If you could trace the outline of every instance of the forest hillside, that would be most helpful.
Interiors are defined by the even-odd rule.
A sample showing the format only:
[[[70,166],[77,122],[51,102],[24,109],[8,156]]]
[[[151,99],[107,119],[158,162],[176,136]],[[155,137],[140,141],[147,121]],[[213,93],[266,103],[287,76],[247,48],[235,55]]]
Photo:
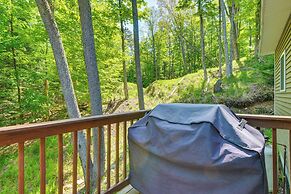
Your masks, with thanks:
[[[177,78],[169,80],[157,80],[144,89],[145,91],[145,104],[148,110],[161,103],[216,103],[225,104],[235,111],[240,113],[269,114],[273,114],[273,56],[267,56],[259,59],[255,58],[245,58],[241,59],[240,63],[234,62],[233,70],[234,68],[233,76],[229,78],[224,77],[220,79],[217,76],[218,68],[213,67],[208,69],[209,78],[207,82],[204,82],[202,70]],[[136,85],[131,83],[129,85],[129,99],[125,101],[117,108],[116,112],[121,112],[125,110],[132,111],[136,109],[138,103],[137,98]],[[215,84],[220,82],[218,80],[221,80],[220,91],[214,92]]]
[[[188,103],[220,103],[228,105],[233,111],[241,113],[273,114],[273,55],[258,59],[256,58],[242,58],[240,64],[234,63],[234,70],[232,78],[222,77],[221,92],[214,93],[214,84],[219,80],[216,75],[218,68],[214,68],[208,69],[209,79],[206,83],[203,80],[203,72],[202,70],[177,78],[169,80],[157,80],[145,88],[145,107],[150,109],[160,103],[175,103],[179,102]],[[0,178],[0,193],[15,193],[17,189],[16,185],[12,181],[17,178],[17,148],[14,146],[0,147],[0,176],[5,178]],[[39,160],[39,142],[28,142],[28,146],[25,153],[29,160],[27,160],[26,179],[29,184],[28,191],[32,193],[37,192],[39,183],[33,176],[38,173],[38,164],[34,162]],[[103,107],[109,113],[124,112],[137,110],[138,105],[136,84],[128,83],[129,95],[129,100],[124,100],[121,95]],[[57,163],[54,161],[57,156],[57,152],[55,152],[55,147],[57,140],[55,137],[47,138],[47,180],[48,184],[47,189],[49,193],[53,193],[56,189],[56,173]],[[65,166],[71,166],[72,148],[70,145],[70,136],[66,135],[64,142],[66,151],[64,156]],[[65,169],[65,183],[64,187],[65,191],[70,191],[71,187],[70,182],[71,173],[70,169]],[[84,185],[82,178],[81,168],[79,168],[78,187],[82,188]],[[88,112],[88,106],[83,106],[83,111]],[[116,92],[122,91],[122,83]],[[65,109],[58,114],[65,114]]]

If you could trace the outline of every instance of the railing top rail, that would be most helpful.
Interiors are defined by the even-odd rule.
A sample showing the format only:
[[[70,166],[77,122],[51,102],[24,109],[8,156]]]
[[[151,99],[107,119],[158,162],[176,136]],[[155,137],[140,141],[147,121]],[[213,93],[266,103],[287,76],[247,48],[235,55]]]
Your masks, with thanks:
[[[244,114],[238,114],[239,117],[243,118],[248,121],[249,124],[255,127],[268,128],[277,128],[282,129],[291,130],[291,116],[287,116],[269,115],[262,115]]]
[[[101,126],[114,123],[136,119],[143,117],[148,110],[140,110],[142,111],[137,111],[125,113],[121,113],[115,114],[94,116],[79,118],[69,119],[54,121],[33,124],[29,124],[19,125],[4,127],[0,128],[0,146],[10,145],[11,144],[28,140],[55,135],[71,132],[83,129]]]
[[[143,117],[148,110],[141,110],[132,112],[107,115],[103,115],[86,117],[81,118],[69,119],[47,122],[32,124],[17,125],[13,126],[4,127],[0,128],[0,146],[10,145],[11,144],[28,140],[60,134],[88,128],[96,127],[114,123],[136,119]],[[238,114],[238,116],[247,120],[249,124],[256,127],[269,128],[280,128],[284,129],[291,130],[291,116],[262,115]]]
[[[291,122],[291,116],[287,116],[273,115],[267,115],[251,114],[237,114],[239,117],[244,118],[263,120],[274,120],[278,121]]]

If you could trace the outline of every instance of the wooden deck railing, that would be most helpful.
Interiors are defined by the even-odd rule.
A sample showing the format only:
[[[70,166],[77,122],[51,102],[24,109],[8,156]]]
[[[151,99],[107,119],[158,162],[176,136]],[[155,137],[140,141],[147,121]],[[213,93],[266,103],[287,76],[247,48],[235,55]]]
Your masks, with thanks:
[[[96,193],[112,193],[119,190],[129,184],[127,168],[128,161],[127,152],[127,129],[136,120],[137,120],[145,115],[146,111],[137,111],[135,112],[87,117],[86,118],[70,119],[36,124],[20,125],[12,126],[0,128],[0,147],[18,143],[18,193],[23,194],[25,190],[24,164],[26,159],[24,154],[25,146],[25,142],[39,139],[40,145],[40,158],[39,162],[40,170],[40,194],[46,193],[46,139],[50,136],[57,136],[58,140],[58,169],[58,193],[63,193],[63,181],[64,177],[63,172],[63,138],[65,134],[71,133],[72,135],[73,152],[72,157],[72,193],[77,193],[77,176],[78,154],[78,131],[85,131],[86,137],[86,174],[85,185],[86,193],[90,192],[90,181],[96,181],[97,189]],[[90,180],[90,168],[91,142],[91,128],[98,128],[97,147],[92,149],[97,149],[99,154],[97,158],[98,162],[97,180]],[[104,129],[105,142],[106,168],[105,166],[106,187],[105,189],[101,189],[101,129]],[[112,161],[115,163],[115,173],[111,174]],[[114,142],[115,146],[112,146],[112,133],[114,133]],[[112,149],[115,149],[115,155],[112,159]],[[122,164],[122,176],[119,168]],[[122,153],[120,153],[120,148],[122,148]],[[115,181],[111,181],[113,177]]]
[[[278,152],[277,145],[278,147],[277,138],[277,129],[285,130],[289,131],[289,158],[290,158],[288,166],[291,167],[291,117],[289,116],[282,116],[260,115],[238,114],[238,116],[247,120],[249,124],[260,129],[267,128],[271,128],[272,130],[272,152],[273,162],[272,160],[273,168],[273,194],[277,194],[278,192]],[[291,182],[291,172],[290,167],[289,170],[289,179]],[[291,193],[291,186],[290,189],[289,193]]]
[[[63,138],[65,134],[72,134],[73,143],[72,166],[72,193],[77,193],[77,166],[78,148],[77,144],[78,138],[78,131],[86,131],[87,148],[86,146],[87,153],[86,178],[85,183],[86,193],[90,193],[90,181],[96,181],[98,194],[102,192],[111,193],[118,191],[129,184],[127,168],[128,157],[127,156],[127,129],[136,120],[144,116],[147,111],[135,111],[137,112],[98,116],[76,119],[70,119],[37,124],[21,125],[0,128],[0,147],[18,143],[18,192],[23,194],[25,186],[24,168],[25,158],[24,152],[25,148],[25,142],[40,139],[40,193],[45,193],[46,189],[46,138],[50,136],[56,136],[58,139],[58,193],[63,193]],[[277,137],[276,133],[277,129],[291,130],[291,117],[281,116],[247,115],[240,115],[240,117],[246,119],[252,126],[260,128],[272,128],[273,169],[273,193],[277,194],[278,190]],[[91,150],[91,128],[98,128],[98,142],[97,147],[93,148],[98,150],[98,163],[97,180],[90,180],[90,167],[89,162]],[[101,173],[100,169],[101,153],[101,129],[104,129],[106,156],[105,175],[106,179],[106,188],[101,189]],[[115,165],[114,173],[111,173],[112,160]],[[289,146],[291,142],[291,133],[289,133]],[[114,142],[115,146],[112,145],[112,139]],[[114,131],[114,138],[111,137]],[[114,156],[111,151],[115,152]],[[119,155],[122,155],[121,160]],[[291,149],[289,153],[291,156]],[[122,169],[122,175],[120,172]]]

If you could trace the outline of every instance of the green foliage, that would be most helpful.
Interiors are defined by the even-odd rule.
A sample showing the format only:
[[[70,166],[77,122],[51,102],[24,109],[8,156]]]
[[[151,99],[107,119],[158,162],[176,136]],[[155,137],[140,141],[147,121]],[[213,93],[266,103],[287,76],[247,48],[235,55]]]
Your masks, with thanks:
[[[63,97],[54,58],[49,40],[36,6],[34,0],[22,1],[14,0],[7,4],[5,0],[0,0],[0,11],[1,15],[0,26],[0,78],[0,85],[3,89],[0,94],[0,126],[57,119],[66,117]],[[122,65],[121,42],[119,24],[119,10],[116,6],[116,2],[110,1],[99,1],[97,2],[92,2],[92,14],[96,45],[99,74],[101,85],[102,99],[105,104],[109,101],[117,98],[122,99],[121,91],[119,89],[123,78]],[[83,115],[89,114],[89,93],[81,39],[81,30],[79,18],[79,11],[77,1],[53,1],[53,12],[60,31],[65,50],[76,95]],[[126,23],[130,22],[131,14],[131,6],[130,1],[123,1],[122,6],[122,16]],[[140,8],[146,4],[143,1],[139,1]],[[133,57],[126,54],[126,60],[128,61]],[[127,45],[130,45],[131,38],[128,37]],[[18,103],[18,96],[20,96],[20,100]],[[45,83],[48,83],[46,88]]]
[[[198,72],[175,79],[167,80],[158,80],[146,88],[146,93],[152,100],[158,103],[173,102],[196,103],[218,103],[227,104],[231,99],[231,102],[247,103],[246,107],[256,103],[254,100],[272,100],[273,88],[273,56],[267,56],[259,60],[255,58],[243,58],[240,64],[234,63],[234,76],[229,78],[223,77],[222,82],[222,87],[223,91],[220,93],[214,93],[213,90],[214,85],[218,78],[216,75],[218,68],[209,68],[208,72],[211,76],[208,82],[203,82],[203,71],[199,70]],[[229,104],[235,108],[238,104]]]
[[[156,26],[154,31],[155,41],[156,61],[158,68],[158,79],[173,79],[187,74],[196,72],[202,68],[201,63],[200,32],[199,24],[198,2],[201,2],[201,8],[204,24],[206,60],[206,68],[218,67],[219,63],[219,24],[218,15],[219,11],[218,6],[218,2],[206,0],[193,1],[181,0],[178,3],[170,0],[159,0],[158,3],[157,15],[155,19]],[[235,1],[238,11],[235,16],[235,20],[237,24],[239,53],[241,57],[253,57],[255,46],[257,44],[256,39],[258,35],[256,20],[256,8],[258,5],[258,0],[250,2],[248,1]],[[154,54],[153,41],[150,31],[150,26],[148,26],[147,34],[143,38],[141,42],[141,60],[143,76],[143,84],[145,88],[157,79],[155,77],[156,72],[153,60]],[[135,82],[134,71],[134,66],[129,66],[129,81]],[[230,25],[227,21],[227,36],[230,32]],[[183,58],[183,48],[185,55],[185,61]],[[151,14],[147,21],[152,18]]]

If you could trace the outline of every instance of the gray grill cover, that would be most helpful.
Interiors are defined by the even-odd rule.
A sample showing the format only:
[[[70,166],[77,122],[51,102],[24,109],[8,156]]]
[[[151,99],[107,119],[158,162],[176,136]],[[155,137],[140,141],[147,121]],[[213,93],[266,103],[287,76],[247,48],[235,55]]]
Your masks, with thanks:
[[[130,182],[136,189],[145,194],[186,194],[190,193],[205,194],[263,194],[267,193],[267,184],[264,160],[264,137],[259,131],[248,125],[243,128],[239,128],[240,121],[225,105],[205,105],[183,104],[163,104],[159,105],[148,114],[129,128],[128,140],[129,144],[130,168]]]

